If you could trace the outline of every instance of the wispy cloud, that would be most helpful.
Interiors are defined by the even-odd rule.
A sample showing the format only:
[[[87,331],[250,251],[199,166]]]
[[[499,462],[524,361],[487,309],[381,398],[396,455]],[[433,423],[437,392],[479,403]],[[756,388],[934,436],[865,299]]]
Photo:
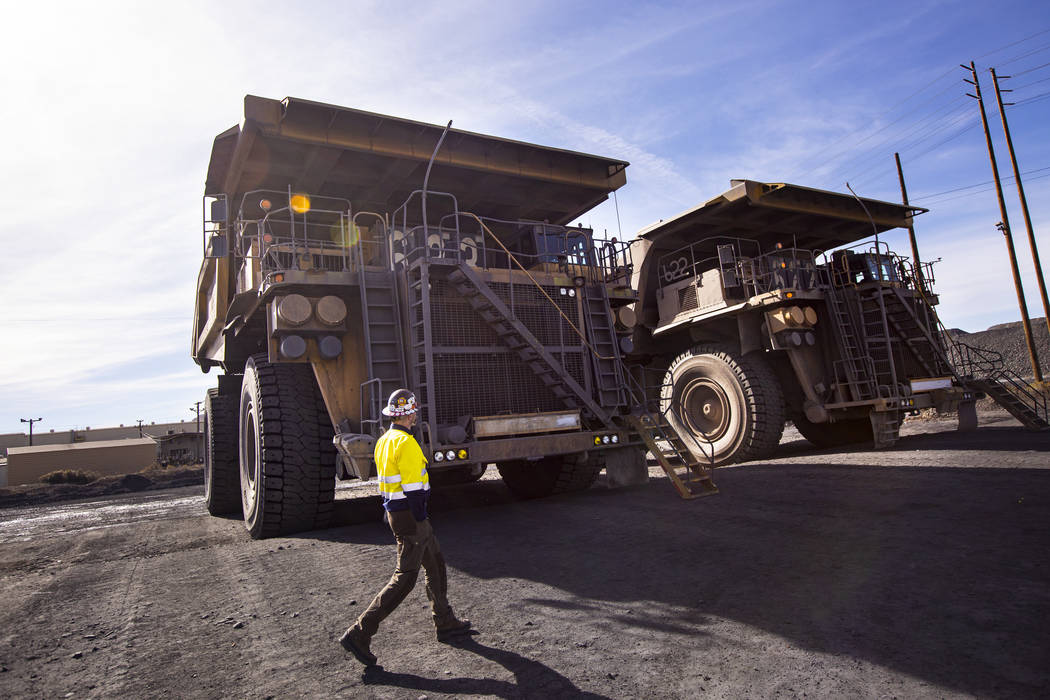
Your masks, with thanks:
[[[213,136],[240,120],[243,94],[304,97],[437,123],[453,118],[463,128],[630,160],[627,186],[618,193],[619,215],[610,201],[584,217],[594,228],[631,232],[715,195],[734,177],[780,180],[804,170],[836,181],[852,156],[849,138],[822,156],[819,152],[844,137],[886,124],[885,109],[957,61],[956,50],[986,42],[968,23],[985,10],[975,2],[956,7],[936,29],[911,32],[933,10],[903,2],[869,10],[833,3],[800,9],[769,1],[696,8],[688,2],[595,7],[561,2],[494,4],[477,1],[399,7],[384,3],[205,3],[192,0],[176,7],[127,3],[20,5],[20,25],[48,28],[46,45],[35,32],[11,32],[0,48],[5,65],[24,67],[4,75],[9,99],[0,117],[7,139],[0,186],[8,203],[0,230],[5,259],[0,278],[8,320],[0,340],[0,430],[19,430],[18,414],[45,405],[50,418],[64,425],[178,417],[213,382],[188,360],[191,313],[200,254],[200,195]],[[988,282],[975,283],[959,250],[1001,257],[986,231],[997,215],[993,209],[955,200],[919,221],[931,256],[942,256],[943,311],[973,327],[1010,309],[998,261],[988,268]],[[912,190],[932,192],[988,179],[981,143],[964,138],[905,163]],[[1018,125],[1032,168],[1050,161],[1048,118]],[[895,198],[894,174],[881,169],[863,184],[872,196]],[[1014,29],[1027,23],[1006,10],[1000,19]],[[1049,195],[1046,185],[1032,188],[1032,202]],[[1027,109],[1045,117],[1050,101]]]

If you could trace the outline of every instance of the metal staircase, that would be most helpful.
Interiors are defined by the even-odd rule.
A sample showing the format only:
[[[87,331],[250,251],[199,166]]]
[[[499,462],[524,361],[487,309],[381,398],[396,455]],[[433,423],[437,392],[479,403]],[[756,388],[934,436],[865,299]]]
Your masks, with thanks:
[[[930,372],[930,377],[949,373],[961,384],[983,392],[1019,421],[1026,429],[1040,431],[1050,429],[1050,401],[1046,394],[1035,389],[1021,377],[1005,367],[1000,352],[975,348],[952,338],[928,302],[920,306],[907,299],[900,289],[893,287],[891,294],[887,294],[887,318],[897,329],[909,350],[921,360],[922,350],[927,350],[929,357],[935,358],[936,366],[931,367],[928,361],[922,363]]]
[[[633,414],[628,417],[629,423],[641,438],[683,499],[688,499],[717,494],[719,491],[712,478],[712,469],[695,458],[673,426],[666,420],[666,416],[662,414],[655,416],[644,409],[640,414]]]
[[[1003,370],[987,378],[970,380],[968,383],[991,397],[1029,430],[1041,431],[1050,429],[1050,413],[1048,409],[1046,396],[1034,391],[1021,379],[1007,370]]]
[[[608,413],[591,395],[588,391],[577,383],[564,367],[510,310],[502,300],[477,274],[468,264],[461,263],[449,274],[448,279],[479,315],[493,330],[502,343],[515,352],[552,393],[569,408],[584,408],[610,429],[615,428]]]
[[[900,289],[893,287],[890,293],[885,293],[888,321],[895,326],[910,351],[920,359],[924,348],[937,364],[931,367],[928,361],[921,364],[930,370],[930,376],[949,374],[960,384],[983,392],[1018,420],[1029,430],[1046,430],[1050,427],[1050,401],[1045,393],[1038,391],[1020,376],[1006,368],[1000,353],[973,347],[954,339],[943,325],[922,289],[915,289],[919,296],[909,300]],[[924,303],[918,304],[919,297]]]
[[[911,356],[919,363],[930,377],[944,376],[954,373],[939,342],[930,331],[931,324],[929,318],[922,319],[921,309],[917,309],[909,301],[898,287],[891,287],[888,294],[883,290],[888,323]]]

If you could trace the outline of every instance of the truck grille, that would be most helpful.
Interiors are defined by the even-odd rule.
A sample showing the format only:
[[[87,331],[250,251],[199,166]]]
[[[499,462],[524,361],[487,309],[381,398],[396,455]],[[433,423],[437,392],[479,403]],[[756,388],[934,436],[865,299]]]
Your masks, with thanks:
[[[430,293],[431,324],[434,352],[434,376],[437,405],[436,423],[441,424],[455,423],[462,416],[488,415],[558,410],[566,407],[528,367],[517,354],[506,347],[491,328],[444,279],[432,279]],[[488,284],[526,327],[564,366],[576,382],[585,385],[583,347],[580,339],[551,303],[532,285],[514,285],[512,301],[511,284],[490,282]],[[543,287],[561,310],[582,331],[576,298],[560,294],[558,287]]]

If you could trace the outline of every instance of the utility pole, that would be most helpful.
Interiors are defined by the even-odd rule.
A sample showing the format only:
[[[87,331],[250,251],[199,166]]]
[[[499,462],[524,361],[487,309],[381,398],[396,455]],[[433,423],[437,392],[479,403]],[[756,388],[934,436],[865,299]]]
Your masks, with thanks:
[[[144,422],[143,420],[139,419],[137,420],[139,432],[140,439],[141,438],[143,437],[143,433],[142,426]]]
[[[916,277],[918,288],[922,293],[926,293],[926,287],[922,269],[913,225],[909,224],[908,229],[909,237],[913,259],[913,266]],[[902,197],[902,203],[907,207],[909,204],[899,153],[894,153],[898,173]]]
[[[990,158],[999,206],[1002,218],[997,227],[1003,233],[1007,246],[1014,282],[1022,317],[1022,322],[1035,381],[1041,384],[1043,380],[1042,373],[1032,335],[1030,321],[1017,262],[1004,198],[992,141],[985,111],[975,64],[972,60],[969,66],[961,65],[962,68],[970,70],[973,80],[967,82],[974,86],[976,95],[966,94],[977,100]]]
[[[200,421],[201,409],[201,405],[203,402],[199,400],[195,402],[195,406],[190,408],[191,411],[195,411],[196,415],[196,438],[194,442],[194,455],[196,460],[200,461],[199,448],[201,429]]]
[[[19,420],[23,423],[29,423],[29,446],[33,446],[33,425],[35,422],[39,422],[43,419],[38,417],[34,419],[30,418],[31,419],[22,418]]]
[[[1024,192],[1018,165],[1006,116],[1001,92],[1010,92],[1010,90],[1000,90],[999,79],[994,68],[990,69],[995,89],[996,96],[1012,167],[1018,191],[1036,274],[1037,282],[1039,286],[1044,313],[1044,320],[1050,333],[1050,306],[1036,242],[1031,221],[1026,197]],[[1011,76],[1001,76],[1006,79]]]

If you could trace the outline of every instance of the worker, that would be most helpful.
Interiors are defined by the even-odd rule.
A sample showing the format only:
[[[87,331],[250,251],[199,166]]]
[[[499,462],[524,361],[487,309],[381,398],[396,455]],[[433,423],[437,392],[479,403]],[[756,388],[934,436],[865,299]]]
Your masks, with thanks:
[[[366,666],[376,665],[377,657],[370,651],[370,642],[380,623],[397,608],[414,586],[421,566],[424,570],[427,595],[431,602],[433,618],[438,640],[445,641],[454,636],[466,633],[472,625],[469,621],[457,619],[447,599],[447,578],[445,562],[428,518],[429,479],[426,468],[427,461],[411,431],[418,418],[418,408],[415,395],[405,388],[392,392],[382,414],[393,419],[389,430],[376,441],[374,453],[385,516],[397,542],[397,566],[391,578],[353,625],[345,631],[338,642]]]

